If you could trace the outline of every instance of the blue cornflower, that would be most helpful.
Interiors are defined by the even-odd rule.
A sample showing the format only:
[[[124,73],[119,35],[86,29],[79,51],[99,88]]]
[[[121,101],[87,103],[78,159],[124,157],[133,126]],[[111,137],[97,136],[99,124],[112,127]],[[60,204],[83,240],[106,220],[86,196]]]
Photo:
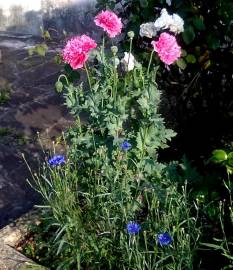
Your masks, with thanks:
[[[132,145],[127,141],[125,141],[120,145],[122,146],[120,146],[123,151],[127,151],[131,149]]]
[[[141,226],[139,224],[132,222],[131,222],[127,224],[127,230],[129,234],[136,234],[141,230]]]
[[[56,165],[60,165],[65,163],[65,157],[62,155],[56,155],[54,156],[48,160],[48,164],[53,167],[58,166]]]
[[[167,233],[162,233],[157,236],[158,241],[161,246],[166,246],[171,244],[172,240],[172,239],[169,233],[165,232]]]

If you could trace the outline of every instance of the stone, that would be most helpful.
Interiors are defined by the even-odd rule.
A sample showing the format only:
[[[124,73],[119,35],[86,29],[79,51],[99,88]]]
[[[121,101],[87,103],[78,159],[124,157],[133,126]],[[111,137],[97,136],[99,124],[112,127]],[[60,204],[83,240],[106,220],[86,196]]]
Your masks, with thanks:
[[[58,31],[62,32],[64,30],[67,32],[80,32],[80,25],[83,29],[86,25],[90,25],[90,18],[87,14],[87,11],[93,10],[96,3],[96,0],[43,0],[39,1],[23,0],[10,0],[6,1],[0,1],[0,31],[9,31],[17,33],[23,33],[37,35],[41,35],[41,27],[45,29],[53,29],[58,32]]]
[[[0,270],[30,270],[28,269],[35,270],[46,270],[46,268],[39,265],[35,263],[31,260],[16,250],[14,247],[24,238],[28,231],[28,224],[38,224],[39,220],[38,219],[38,212],[35,210],[33,210],[28,213],[22,216],[12,223],[0,230]]]
[[[38,166],[38,157],[41,156],[42,150],[37,139],[37,132],[40,132],[46,145],[46,149],[52,148],[52,140],[61,135],[61,131],[72,124],[73,120],[63,105],[63,100],[55,91],[54,85],[59,74],[61,67],[54,63],[53,58],[56,53],[57,47],[49,47],[49,53],[44,57],[39,57],[36,55],[29,57],[27,50],[27,46],[34,46],[42,41],[38,38],[33,38],[29,35],[17,35],[6,33],[5,37],[1,32],[0,41],[0,49],[2,53],[3,62],[0,66],[0,88],[5,89],[6,87],[10,88],[10,100],[5,104],[0,106],[0,228],[29,210],[39,200],[39,196],[29,185],[25,180],[30,179],[30,174],[28,169],[22,158],[22,153],[24,153],[30,165],[35,168]],[[16,238],[18,234],[17,231],[11,237]]]
[[[30,262],[28,259],[16,251],[11,247],[6,245],[0,244],[0,260],[1,270],[10,270],[17,269],[27,262],[27,261]]]
[[[40,222],[38,218],[38,211],[34,210],[31,210],[31,211],[23,215],[13,222],[1,229],[0,230],[0,243],[1,243],[8,246],[15,247],[24,237],[27,234],[28,230],[28,225],[31,224],[36,224]]]
[[[46,270],[46,268],[38,265],[17,251],[13,248],[7,245],[0,243],[0,264],[1,270],[27,270],[31,269],[38,270]]]

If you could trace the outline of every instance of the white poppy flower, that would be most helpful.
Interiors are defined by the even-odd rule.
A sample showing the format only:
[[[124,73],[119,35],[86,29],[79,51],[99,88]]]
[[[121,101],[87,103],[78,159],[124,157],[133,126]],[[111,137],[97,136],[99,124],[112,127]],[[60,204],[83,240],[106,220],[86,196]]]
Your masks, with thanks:
[[[184,31],[184,22],[182,18],[177,14],[173,14],[172,16],[173,22],[170,26],[169,29],[170,27],[170,31],[175,33],[178,34]]]
[[[134,56],[130,53],[124,52],[124,57],[125,58],[121,59],[121,63],[123,64],[126,71],[130,71],[134,69],[135,61],[135,60]]]
[[[169,29],[172,33],[173,32],[177,34],[180,33],[184,31],[184,22],[182,18],[177,14],[169,15],[166,9],[163,9],[162,8],[160,17],[155,21],[154,25],[157,31],[165,29]]]
[[[166,0],[167,5],[170,6],[171,6],[171,4],[172,0]]]
[[[162,9],[161,12],[161,14],[159,18],[155,21],[154,25],[157,31],[158,30],[170,28],[168,27],[173,23],[173,19],[171,15],[169,15],[166,9]]]
[[[141,37],[145,37],[143,36],[150,38],[154,37],[154,35],[155,37],[157,32],[153,22],[148,22],[150,23],[145,23],[140,25],[140,31],[139,33]]]

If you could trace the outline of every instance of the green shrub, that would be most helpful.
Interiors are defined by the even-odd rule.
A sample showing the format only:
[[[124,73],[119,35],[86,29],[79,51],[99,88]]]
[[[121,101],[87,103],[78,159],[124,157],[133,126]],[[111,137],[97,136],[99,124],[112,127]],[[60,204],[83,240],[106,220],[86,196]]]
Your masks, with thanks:
[[[188,202],[188,196],[185,185],[180,189],[166,177],[166,170],[158,175],[159,169],[155,172],[150,174],[132,159],[119,148],[109,153],[108,147],[100,146],[93,151],[91,156],[85,161],[80,158],[84,155],[79,151],[80,160],[75,160],[71,151],[71,157],[67,155],[67,162],[61,167],[50,168],[46,163],[42,169],[41,174],[34,177],[38,190],[45,199],[46,223],[50,230],[55,232],[51,235],[49,248],[46,255],[49,266],[53,265],[52,269],[159,269],[193,269],[193,257],[197,244],[200,232],[197,226],[197,216],[193,218],[190,212],[191,207]],[[158,244],[158,234],[168,232],[172,238],[172,244],[163,247]],[[130,235],[127,231],[127,224],[132,221],[141,225],[141,230],[138,234]],[[71,145],[69,150],[74,150]]]
[[[31,182],[44,199],[44,206],[47,231],[52,232],[47,253],[48,263],[51,269],[165,269],[194,269],[194,255],[197,247],[200,231],[197,225],[198,208],[188,202],[188,195],[185,183],[179,187],[168,172],[168,166],[158,161],[158,151],[168,147],[168,143],[175,134],[171,129],[166,128],[164,121],[159,112],[160,98],[161,94],[155,81],[158,68],[153,66],[150,60],[147,69],[134,60],[133,67],[129,72],[129,61],[122,66],[115,64],[120,62],[121,54],[114,45],[109,53],[103,46],[94,52],[95,60],[90,69],[84,64],[88,83],[84,82],[77,84],[64,74],[60,76],[56,84],[57,91],[63,93],[66,105],[76,120],[76,125],[65,133],[63,143],[65,147],[65,156],[56,154],[43,164],[39,174],[31,174],[35,183]],[[129,33],[130,54],[133,46],[133,32]]]

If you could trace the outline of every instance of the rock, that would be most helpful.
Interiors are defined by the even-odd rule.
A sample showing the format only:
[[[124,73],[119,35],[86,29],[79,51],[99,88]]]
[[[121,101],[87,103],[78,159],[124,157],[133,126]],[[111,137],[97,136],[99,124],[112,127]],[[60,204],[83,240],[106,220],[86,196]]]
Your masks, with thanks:
[[[10,89],[10,100],[0,107],[0,223],[0,228],[29,210],[39,199],[35,191],[31,189],[26,181],[30,176],[27,168],[22,159],[22,153],[24,153],[30,165],[37,169],[38,159],[42,152],[37,139],[37,131],[41,134],[43,145],[47,149],[52,149],[52,141],[59,137],[64,130],[72,124],[74,120],[63,105],[64,99],[55,92],[54,86],[58,76],[63,68],[55,63],[54,58],[61,50],[64,45],[65,40],[69,35],[85,33],[99,41],[102,31],[94,25],[93,16],[95,9],[95,0],[49,0],[41,1],[19,0],[0,1],[0,47],[0,87]],[[27,50],[46,41],[41,36],[40,26],[44,26],[45,30],[50,29],[52,40],[47,41],[48,50],[44,58],[35,53],[30,57]],[[63,150],[61,145],[56,145],[56,149],[60,154]],[[4,129],[8,130],[10,134],[1,134]],[[17,238],[17,232],[9,240]],[[65,30],[68,36],[64,36],[63,30]],[[12,5],[12,2],[18,5]]]
[[[36,224],[39,222],[38,217],[38,212],[35,210],[33,210],[25,214],[19,218],[15,221],[6,226],[0,230],[0,243],[1,243],[8,246],[15,247],[24,237],[27,234],[28,230],[28,225],[31,224]]]
[[[30,270],[28,269],[35,270],[46,270],[46,268],[38,265],[17,251],[13,248],[7,245],[0,243],[0,264],[1,270]]]
[[[38,166],[38,157],[41,156],[42,150],[37,141],[37,130],[46,140],[46,149],[50,146],[52,149],[52,140],[61,135],[61,131],[72,124],[73,120],[64,107],[62,98],[55,91],[54,86],[61,67],[55,64],[53,60],[57,46],[53,47],[49,47],[49,53],[44,57],[40,57],[36,55],[29,57],[27,50],[28,46],[35,45],[42,40],[30,36],[4,35],[1,32],[0,39],[0,47],[3,57],[3,61],[0,67],[0,88],[5,89],[10,88],[10,99],[4,106],[0,106],[0,228],[29,210],[37,202],[39,197],[35,191],[29,187],[25,179],[30,178],[30,174],[22,158],[23,152],[31,166]],[[9,241],[13,241],[12,239],[17,238],[18,233],[17,231],[10,237]]]
[[[35,270],[46,270],[46,268],[39,265],[35,263],[31,260],[19,252],[14,248],[19,242],[26,234],[28,230],[28,224],[37,224],[39,221],[37,217],[39,213],[34,210],[22,216],[14,222],[8,225],[0,230],[0,270],[30,270],[28,269]]]

